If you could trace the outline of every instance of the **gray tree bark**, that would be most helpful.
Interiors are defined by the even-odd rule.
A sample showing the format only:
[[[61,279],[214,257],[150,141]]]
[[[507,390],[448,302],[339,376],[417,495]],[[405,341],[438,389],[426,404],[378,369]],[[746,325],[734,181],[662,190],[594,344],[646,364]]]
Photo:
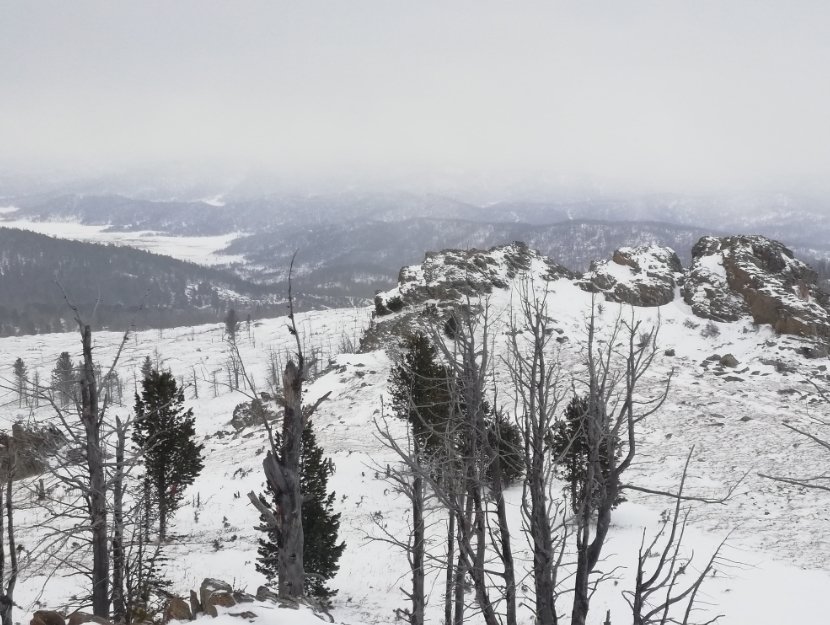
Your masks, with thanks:
[[[270,450],[266,456],[263,465],[267,480],[277,495],[277,508],[276,512],[279,549],[278,576],[278,594],[282,597],[302,597],[304,593],[304,580],[305,576],[303,559],[304,537],[302,522],[302,496],[299,477],[300,471],[301,437],[304,424],[302,404],[302,370],[290,360],[283,371],[283,388],[284,410],[281,453],[279,458]]]
[[[116,416],[116,435],[117,439],[115,457],[116,462],[115,473],[113,480],[113,529],[112,552],[112,590],[113,618],[116,623],[126,623],[127,611],[125,597],[124,578],[125,560],[124,537],[123,502],[125,465],[124,458],[126,439],[126,425]]]
[[[12,486],[16,461],[16,455],[14,439],[9,435],[8,464],[6,468],[5,501],[3,501],[3,489],[0,489],[0,582],[6,579],[5,564],[6,560],[3,543],[3,535],[4,531],[3,514],[8,522],[6,527],[9,551],[9,568],[8,579],[0,595],[0,617],[3,625],[14,625],[12,616],[14,603],[14,595],[18,573],[18,564],[14,520],[14,507]]]
[[[85,324],[82,331],[83,363],[80,379],[81,395],[81,420],[85,433],[86,456],[89,482],[89,491],[87,495],[93,556],[92,581],[92,593],[93,615],[108,619],[110,605],[109,580],[108,518],[106,496],[106,484],[103,453],[101,446],[101,425],[98,400],[98,391],[92,352],[91,327]]]

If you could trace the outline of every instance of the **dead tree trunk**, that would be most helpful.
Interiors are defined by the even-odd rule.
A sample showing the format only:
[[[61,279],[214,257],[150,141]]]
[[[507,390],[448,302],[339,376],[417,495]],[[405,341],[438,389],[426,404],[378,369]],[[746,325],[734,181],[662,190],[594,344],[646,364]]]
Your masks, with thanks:
[[[558,459],[550,457],[547,438],[551,432],[562,397],[559,381],[560,374],[555,355],[550,353],[550,345],[553,335],[547,310],[547,289],[541,294],[535,293],[533,282],[526,282],[519,289],[518,314],[510,320],[510,340],[506,362],[510,377],[517,424],[522,434],[522,453],[524,468],[522,509],[527,537],[533,552],[533,579],[534,583],[536,623],[540,625],[556,625],[555,594],[556,573],[559,563],[556,552],[549,492],[552,468]],[[565,542],[563,535],[559,540],[560,546]]]
[[[18,564],[14,522],[14,507],[12,486],[16,461],[16,451],[13,436],[8,436],[8,453],[7,466],[3,468],[5,475],[5,481],[4,488],[0,488],[0,582],[5,584],[0,595],[0,619],[2,619],[2,625],[13,625],[12,615],[14,603],[14,595],[18,572]],[[6,560],[3,543],[4,523],[3,514],[8,522],[6,526],[9,552],[9,564],[8,579],[6,582]],[[2,500],[5,493],[5,501]]]
[[[279,459],[273,450],[268,452],[262,464],[269,483],[276,494],[277,505],[276,516],[278,524],[279,563],[278,568],[278,592],[281,597],[301,597],[304,593],[304,570],[303,559],[304,537],[302,522],[302,495],[300,487],[300,471],[301,437],[303,426],[302,393],[302,369],[289,360],[283,373],[283,388],[284,410],[281,453]]]
[[[109,569],[108,526],[104,459],[101,444],[101,426],[98,401],[98,391],[92,352],[91,327],[85,324],[82,331],[83,363],[80,379],[81,395],[81,420],[85,434],[86,456],[89,481],[89,489],[87,496],[93,556],[92,581],[92,593],[93,615],[108,619],[110,606],[109,587]]]
[[[424,496],[424,485],[422,475],[416,474],[413,480],[412,510],[413,514],[413,538],[411,567],[413,580],[411,601],[412,605],[410,620],[411,625],[424,625],[425,601],[425,584],[424,569],[425,547]],[[418,446],[417,437],[413,437],[416,456],[421,454]]]
[[[125,467],[124,457],[126,440],[126,425],[116,416],[116,441],[115,459],[116,463],[113,481],[113,529],[112,552],[112,588],[113,618],[116,623],[122,623],[126,622],[127,609],[125,599],[124,577],[125,561],[124,536],[123,502]]]
[[[455,534],[456,530],[455,523],[455,514],[450,510],[448,514],[447,537],[447,547],[445,581],[444,610],[444,624],[449,625],[453,622],[453,581],[455,569],[454,563],[455,557]]]

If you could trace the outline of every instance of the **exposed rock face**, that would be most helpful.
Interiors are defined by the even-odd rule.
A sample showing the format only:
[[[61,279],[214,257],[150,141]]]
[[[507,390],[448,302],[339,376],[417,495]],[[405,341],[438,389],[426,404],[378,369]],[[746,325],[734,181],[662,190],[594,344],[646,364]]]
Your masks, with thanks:
[[[233,590],[230,585],[220,580],[205,578],[201,584],[199,593],[201,606],[205,613],[215,618],[218,615],[217,606],[228,607],[233,607],[236,603],[233,597]]]
[[[769,324],[779,333],[830,338],[830,297],[817,287],[817,274],[805,264],[795,259],[792,252],[780,243],[760,236],[736,236],[732,237],[703,237],[692,249],[693,260],[684,284],[684,299],[698,316],[719,321],[734,321],[749,314],[756,323]]]
[[[549,281],[562,277],[574,277],[572,273],[519,241],[508,245],[498,246],[488,250],[447,250],[427,253],[422,264],[402,268],[399,275],[397,288],[381,296],[381,303],[388,306],[390,300],[399,297],[405,305],[432,299],[455,299],[464,295],[479,295],[489,293],[495,288],[507,288],[510,279],[522,271],[532,269]]]
[[[607,300],[637,306],[653,307],[667,304],[674,300],[676,286],[682,279],[682,266],[676,253],[670,248],[654,245],[631,248],[622,248],[615,251],[611,260],[600,261],[592,265],[591,271],[584,276],[577,284],[586,291],[602,293]]]
[[[173,596],[166,601],[163,612],[162,622],[166,624],[173,620],[191,620],[193,616],[191,611],[191,607],[189,603],[180,597]]]
[[[65,620],[63,615],[55,611],[47,610],[39,610],[34,612],[29,625],[65,625]]]
[[[80,611],[76,611],[68,617],[67,625],[81,625],[85,623],[95,623],[99,625],[112,625],[112,622],[104,618]]]

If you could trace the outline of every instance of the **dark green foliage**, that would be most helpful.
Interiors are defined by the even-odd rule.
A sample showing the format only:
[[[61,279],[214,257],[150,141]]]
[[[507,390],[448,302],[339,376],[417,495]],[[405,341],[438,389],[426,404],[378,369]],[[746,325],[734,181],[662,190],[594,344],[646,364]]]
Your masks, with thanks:
[[[28,369],[22,358],[18,357],[13,364],[13,372],[16,379],[16,385],[18,396],[18,405],[22,406],[26,396],[28,380]]]
[[[234,342],[236,341],[236,337],[239,327],[239,318],[235,309],[230,307],[224,319],[225,329],[226,335],[229,341]]]
[[[458,332],[458,322],[456,316],[452,314],[448,316],[444,324],[443,329],[444,335],[451,340],[455,340]]]
[[[556,475],[567,483],[566,490],[570,497],[572,509],[577,512],[586,500],[589,487],[587,483],[589,455],[589,442],[587,432],[587,420],[589,416],[589,402],[587,397],[575,396],[568,405],[565,411],[564,419],[557,422],[553,429],[550,442],[550,450],[555,458],[562,457],[562,461],[557,465]],[[607,441],[601,441],[599,448],[599,468],[604,474],[613,469],[609,458]],[[598,494],[596,481],[590,488],[591,496],[589,503],[592,510],[596,509]],[[619,445],[613,444],[616,450],[615,467],[620,454]],[[624,498],[620,496],[614,501],[614,507],[623,502]]]
[[[133,442],[143,452],[146,482],[149,486],[149,498],[157,506],[160,538],[165,539],[167,519],[178,507],[186,487],[193,482],[203,468],[202,451],[203,445],[195,442],[195,419],[191,409],[184,410],[184,394],[169,371],[161,372],[153,368],[142,382],[142,395],[136,397]]]
[[[153,364],[149,356],[146,356],[142,363],[140,370],[141,376],[142,381],[147,380],[151,375],[154,369]]]
[[[498,412],[487,420],[487,429],[488,441],[496,455],[496,461],[500,463],[502,481],[505,486],[515,482],[523,473],[524,467],[523,444],[521,431],[514,423],[506,419],[502,413]],[[492,466],[489,472],[492,477],[493,472]]]
[[[384,316],[390,314],[390,310],[386,306],[383,301],[383,298],[379,294],[374,297],[375,312],[375,316]]]
[[[398,417],[409,421],[420,450],[429,455],[439,451],[444,442],[442,436],[449,426],[452,403],[452,372],[445,366],[437,362],[436,354],[428,338],[419,332],[406,337],[403,347],[406,351],[401,361],[392,370],[390,390],[393,410]]]
[[[328,493],[328,479],[334,472],[333,462],[324,456],[323,450],[317,443],[311,420],[307,419],[302,435],[301,470],[301,490],[303,494],[302,521],[304,537],[303,561],[306,573],[313,574],[305,580],[305,592],[327,604],[338,591],[330,589],[327,583],[338,571],[340,558],[345,548],[345,542],[337,542],[341,514],[334,512],[335,492]],[[265,575],[269,582],[277,583],[279,546],[276,532],[268,531],[267,537],[259,540],[257,571]],[[261,501],[274,507],[275,493],[268,484],[268,497],[260,495]]]
[[[392,312],[398,312],[404,308],[404,303],[401,297],[396,295],[388,299],[386,303],[387,308]]]
[[[61,352],[52,371],[52,383],[53,391],[62,406],[67,405],[74,397],[75,371],[75,366],[68,352]]]

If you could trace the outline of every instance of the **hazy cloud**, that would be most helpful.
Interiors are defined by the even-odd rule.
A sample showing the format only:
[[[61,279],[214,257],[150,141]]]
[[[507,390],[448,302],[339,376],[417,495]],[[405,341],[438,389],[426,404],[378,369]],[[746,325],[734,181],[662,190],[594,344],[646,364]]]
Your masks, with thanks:
[[[454,2],[397,1],[299,2],[63,2],[0,2],[0,160],[13,164],[91,167],[125,167],[183,161],[215,167],[250,168],[322,176],[353,171],[386,174],[452,172],[503,175],[588,175],[645,189],[684,188],[821,180],[830,170],[830,4],[825,1],[760,2],[756,1]]]

